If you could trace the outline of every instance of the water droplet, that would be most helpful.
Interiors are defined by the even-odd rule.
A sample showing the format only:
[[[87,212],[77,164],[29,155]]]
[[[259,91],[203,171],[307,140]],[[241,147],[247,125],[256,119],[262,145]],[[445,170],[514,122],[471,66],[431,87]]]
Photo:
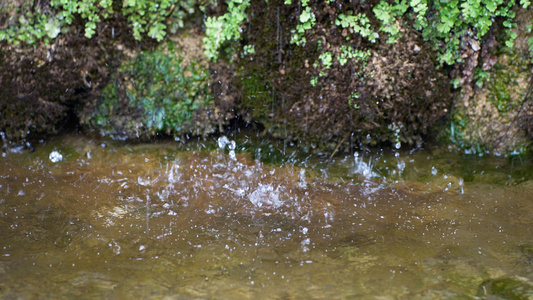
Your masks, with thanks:
[[[462,177],[461,176],[458,180],[458,183],[461,194],[464,194],[464,181]]]
[[[230,150],[229,155],[232,160],[236,160],[236,155],[234,150]]]
[[[231,150],[235,150],[236,148],[236,142],[233,140],[231,140],[228,145],[228,149]]]
[[[50,153],[49,158],[53,163],[55,163],[59,162],[63,160],[63,156],[59,152],[54,150]]]
[[[300,186],[305,187],[307,186],[306,179],[305,169],[301,169],[298,176]]]
[[[225,136],[220,136],[217,141],[217,144],[219,148],[220,149],[224,150],[229,143],[229,139]]]

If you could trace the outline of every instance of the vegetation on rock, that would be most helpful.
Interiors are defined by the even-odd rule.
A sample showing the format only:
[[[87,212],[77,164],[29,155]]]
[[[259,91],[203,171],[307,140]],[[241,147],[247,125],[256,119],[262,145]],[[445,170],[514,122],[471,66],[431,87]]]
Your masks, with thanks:
[[[166,43],[161,48],[151,51],[143,51],[134,58],[123,62],[111,81],[103,90],[100,98],[94,103],[85,108],[82,121],[100,130],[102,134],[112,136],[119,139],[132,138],[148,138],[160,132],[164,132],[168,134],[182,135],[187,133],[204,134],[212,133],[216,128],[206,120],[199,121],[197,115],[199,110],[203,111],[213,104],[213,100],[210,95],[208,85],[209,73],[205,66],[200,65],[197,61],[192,61],[185,65],[181,56],[172,43]]]
[[[123,1],[103,0],[41,0],[28,1],[20,0],[0,8],[4,11],[2,18],[7,22],[0,29],[0,41],[5,40],[15,44],[22,42],[28,44],[33,44],[42,40],[47,44],[63,32],[67,32],[75,21],[83,23],[85,37],[91,38],[96,34],[105,30],[114,31],[113,27],[102,26],[98,27],[103,21],[113,18],[125,18],[135,40],[141,40],[144,35],[161,42],[169,31],[175,33],[177,29],[183,27],[185,17],[195,12],[196,0],[127,0]]]
[[[533,78],[531,74],[530,34],[527,30],[527,24],[531,24],[532,11],[521,10],[517,12],[516,21],[518,25],[513,31],[516,37],[514,47],[510,48],[498,42],[497,31],[490,33],[481,49],[468,49],[468,58],[462,66],[455,71],[457,77],[461,77],[463,87],[454,104],[447,133],[450,140],[463,148],[468,152],[481,154],[486,152],[490,152],[502,154],[509,153],[515,154],[527,152],[531,144],[533,122],[533,99],[531,93],[533,89]]]
[[[484,84],[491,89],[486,102],[495,107],[499,114],[513,116],[528,128],[533,118],[531,101],[526,99],[526,89],[515,94],[507,92],[506,87],[516,81],[513,74],[503,78],[506,71],[497,72],[495,53],[514,49],[514,42],[523,40],[516,26],[531,29],[532,23],[517,22],[517,17],[530,8],[530,1],[472,0],[432,1],[422,0],[321,1],[309,0],[225,0],[216,4],[208,1],[148,0],[19,0],[0,5],[0,37],[2,62],[12,70],[22,65],[10,51],[23,51],[32,60],[40,57],[42,62],[37,68],[47,74],[56,61],[55,53],[68,50],[56,46],[63,41],[84,41],[73,45],[88,45],[87,38],[97,39],[100,49],[81,66],[74,55],[63,61],[65,69],[75,70],[69,80],[46,95],[47,101],[29,95],[24,101],[2,100],[4,118],[21,110],[27,114],[36,103],[57,103],[56,109],[19,127],[2,119],[0,130],[22,139],[29,130],[42,130],[49,125],[37,126],[65,116],[68,111],[80,111],[81,122],[96,127],[103,133],[115,136],[149,137],[159,132],[208,134],[237,116],[262,123],[270,134],[290,140],[303,140],[306,144],[335,152],[352,144],[400,143],[419,144],[430,135],[438,122],[450,116],[449,139],[459,144],[485,147],[482,142],[468,138],[479,131],[469,129],[473,113],[458,107]],[[197,65],[170,54],[173,50],[154,47],[184,26],[192,14],[203,20],[201,39],[204,43],[195,50],[204,54]],[[6,87],[3,98],[22,94],[22,74],[15,80],[2,73],[0,80]],[[453,103],[451,83],[462,93]],[[533,39],[529,33],[526,53],[533,51]],[[75,94],[60,94],[65,85]],[[25,74],[36,67],[28,65],[20,71]],[[212,61],[209,67],[203,64],[204,57]],[[200,24],[192,20],[192,27],[199,29]],[[127,61],[119,64],[118,57],[126,57]]]

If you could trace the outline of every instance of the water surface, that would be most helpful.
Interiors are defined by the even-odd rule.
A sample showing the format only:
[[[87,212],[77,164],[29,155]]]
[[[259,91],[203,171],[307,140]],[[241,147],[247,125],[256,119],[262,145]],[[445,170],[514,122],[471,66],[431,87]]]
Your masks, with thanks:
[[[331,158],[306,155],[282,144],[259,142],[245,136],[235,137],[236,143],[212,139],[186,143],[167,141],[149,144],[117,144],[83,136],[72,135],[41,143],[33,153],[5,153],[0,159],[0,298],[146,298],[187,299],[482,299],[496,295],[504,299],[533,299],[533,163],[525,158],[480,157],[462,154],[452,149],[431,149],[411,151],[363,151]]]

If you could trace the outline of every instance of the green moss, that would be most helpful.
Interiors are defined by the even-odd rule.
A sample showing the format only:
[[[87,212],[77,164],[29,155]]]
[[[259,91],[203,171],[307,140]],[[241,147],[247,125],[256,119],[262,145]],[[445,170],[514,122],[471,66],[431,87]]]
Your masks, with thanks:
[[[530,70],[528,60],[520,50],[501,46],[498,54],[497,62],[490,71],[483,71],[479,67],[475,69],[475,77],[478,89],[466,105],[458,104],[450,116],[446,131],[446,140],[468,151],[482,155],[486,152],[492,152],[509,155],[517,155],[527,154],[530,143],[523,137],[519,131],[511,131],[513,124],[517,120],[526,97]]]
[[[253,117],[265,123],[273,111],[275,103],[274,103],[271,90],[265,80],[264,75],[265,70],[258,67],[245,70],[241,70],[242,77],[241,81],[242,87],[241,89],[243,94],[242,100],[242,104],[245,109],[252,110]]]
[[[464,135],[464,131],[467,126],[468,120],[461,111],[454,111],[450,116],[449,125],[445,129],[445,133],[444,137],[443,142],[448,141],[462,148],[466,148],[470,147],[465,140]]]
[[[524,70],[520,66],[514,65],[512,61],[519,60],[518,54],[514,54],[510,60],[511,64],[507,67],[500,64],[495,64],[494,71],[490,73],[494,80],[490,80],[488,88],[490,92],[488,99],[497,109],[501,116],[505,116],[508,112],[516,110],[521,104],[524,98],[524,93],[523,88],[520,87],[517,80],[528,70]]]
[[[104,88],[98,105],[88,120],[88,124],[99,129],[102,134],[120,135],[126,137],[148,137],[160,132],[180,135],[189,131],[193,115],[199,108],[209,106],[213,101],[208,89],[209,75],[207,70],[195,61],[184,67],[183,58],[176,54],[173,45],[169,43],[159,50],[142,52],[132,60],[123,63],[113,80]]]

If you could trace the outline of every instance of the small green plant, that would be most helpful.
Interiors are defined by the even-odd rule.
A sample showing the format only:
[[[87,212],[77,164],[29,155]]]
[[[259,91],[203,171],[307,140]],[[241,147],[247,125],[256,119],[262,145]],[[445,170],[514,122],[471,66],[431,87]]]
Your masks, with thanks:
[[[348,103],[350,107],[356,110],[360,109],[360,106],[356,103],[357,99],[359,99],[360,95],[357,91],[355,91],[351,93],[348,100]]]
[[[484,83],[488,80],[490,79],[490,74],[486,71],[479,67],[476,67],[474,70],[474,78],[476,85],[480,88],[482,88]]]
[[[405,1],[400,1],[396,0],[394,5],[390,5],[387,1],[382,0],[372,9],[377,19],[381,21],[381,25],[380,30],[388,34],[388,43],[394,43],[400,36],[400,29],[396,23],[399,16],[401,16],[406,12],[409,7]]]
[[[38,6],[34,9],[28,5],[33,1],[26,1],[18,8],[12,8],[16,12],[9,18],[17,18],[14,24],[0,31],[0,40],[5,40],[14,44],[22,43],[33,44],[41,40],[48,43],[62,32],[67,30],[77,17],[84,21],[84,35],[88,38],[93,37],[97,30],[98,24],[112,16],[124,16],[132,30],[133,36],[136,40],[141,40],[145,35],[158,41],[162,41],[166,35],[168,29],[174,32],[178,28],[183,27],[183,19],[195,10],[196,0],[124,0],[121,6],[113,5],[113,0],[49,0],[50,12],[42,12]],[[115,12],[114,7],[120,8]]]
[[[301,46],[305,45],[306,39],[304,35],[306,30],[311,29],[316,23],[316,19],[309,6],[307,6],[307,1],[303,0],[302,3],[302,7],[306,6],[305,7],[299,17],[300,23],[297,25],[295,30],[292,30],[291,43]]]
[[[325,52],[321,54],[318,59],[319,59],[322,64],[326,69],[330,69],[332,65],[333,59],[333,57],[331,53],[329,52]]]
[[[316,76],[312,76],[310,82],[311,86],[316,87],[316,86],[318,83],[318,77]]]
[[[358,33],[363,37],[374,43],[379,36],[378,34],[371,29],[370,24],[368,17],[364,14],[351,15],[350,11],[348,15],[344,14],[339,14],[338,18],[335,21],[335,25],[340,26],[343,28],[350,28],[354,33]]]
[[[244,56],[253,54],[255,53],[255,49],[254,45],[245,45],[243,48],[244,53],[243,51]]]
[[[228,0],[227,3],[228,6],[227,11],[224,15],[217,17],[208,17],[205,22],[206,32],[206,36],[203,40],[205,48],[204,54],[210,59],[216,62],[218,58],[219,50],[224,46],[226,42],[237,40],[240,38],[241,24],[246,19],[246,11],[250,4],[250,0]]]
[[[369,50],[364,51],[364,50],[355,49],[351,46],[343,45],[341,47],[341,53],[338,55],[337,60],[338,60],[340,65],[344,66],[349,60],[354,59],[358,62],[362,62],[364,63],[362,67],[363,70],[364,68],[366,63],[371,54]]]
[[[398,24],[400,17],[405,16],[413,20],[415,29],[421,30],[425,40],[429,41],[439,53],[438,58],[441,64],[453,64],[461,61],[459,50],[462,37],[469,35],[479,40],[487,33],[497,18],[503,19],[502,25],[507,29],[507,39],[504,44],[508,47],[512,47],[516,34],[512,30],[516,25],[513,21],[516,13],[512,10],[517,1],[489,0],[460,0],[438,1],[416,0],[396,0],[391,4],[385,0],[381,0],[373,9],[376,18],[381,21],[380,30],[389,35],[388,42],[395,42],[400,35]],[[530,6],[530,1],[520,0],[520,3],[524,9]]]

